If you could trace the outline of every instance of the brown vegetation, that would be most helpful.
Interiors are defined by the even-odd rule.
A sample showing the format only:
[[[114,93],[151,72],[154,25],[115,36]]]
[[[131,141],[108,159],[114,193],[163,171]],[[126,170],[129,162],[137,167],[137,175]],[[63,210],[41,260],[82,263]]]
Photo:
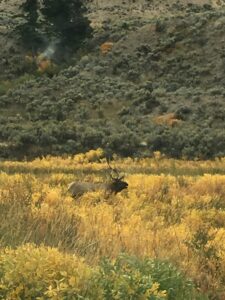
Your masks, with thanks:
[[[166,125],[172,127],[174,127],[181,124],[182,122],[182,120],[177,119],[176,115],[173,113],[169,113],[167,114],[161,115],[154,118],[154,122],[159,125]]]

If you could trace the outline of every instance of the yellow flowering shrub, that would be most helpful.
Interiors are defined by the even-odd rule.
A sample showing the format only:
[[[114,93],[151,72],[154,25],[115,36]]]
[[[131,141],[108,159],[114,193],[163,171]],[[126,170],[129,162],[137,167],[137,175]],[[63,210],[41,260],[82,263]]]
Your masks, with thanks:
[[[100,160],[100,158],[103,158],[104,154],[104,153],[103,149],[99,148],[95,150],[91,150],[85,153],[78,154],[74,156],[74,161],[78,163],[82,163],[95,162]]]
[[[8,300],[25,299],[78,299],[79,296],[85,296],[91,284],[90,280],[93,270],[89,267],[80,259],[75,256],[60,253],[57,249],[46,247],[37,247],[31,244],[27,244],[14,250],[6,248],[0,252],[0,277],[1,281],[0,286],[0,298]]]

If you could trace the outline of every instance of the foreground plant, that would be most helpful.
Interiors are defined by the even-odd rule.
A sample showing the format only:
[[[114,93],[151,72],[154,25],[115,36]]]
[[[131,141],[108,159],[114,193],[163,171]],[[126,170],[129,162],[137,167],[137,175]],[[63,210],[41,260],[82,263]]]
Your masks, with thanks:
[[[38,247],[32,244],[27,244],[14,249],[7,248],[0,251],[0,299],[8,300],[25,299],[37,299],[41,300],[48,299],[68,300],[77,299],[95,300],[97,299],[108,300],[113,299],[128,300],[158,300],[199,299],[195,289],[193,283],[189,280],[173,266],[169,263],[150,259],[139,259],[133,256],[119,255],[113,263],[107,259],[103,259],[98,267],[93,268],[87,265],[82,258],[74,255],[64,254],[54,248],[46,247]]]

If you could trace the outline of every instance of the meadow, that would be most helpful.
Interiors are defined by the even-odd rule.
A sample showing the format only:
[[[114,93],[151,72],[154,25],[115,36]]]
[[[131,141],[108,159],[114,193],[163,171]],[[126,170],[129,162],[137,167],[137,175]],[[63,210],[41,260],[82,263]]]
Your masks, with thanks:
[[[225,299],[225,158],[219,158],[212,161],[191,161],[168,159],[156,151],[152,158],[133,159],[129,158],[123,159],[115,157],[111,164],[125,175],[125,179],[129,184],[128,189],[119,194],[106,197],[102,191],[87,193],[77,199],[73,199],[67,192],[67,186],[71,181],[80,180],[95,182],[107,181],[109,175],[107,164],[102,149],[68,157],[49,157],[22,162],[12,161],[0,161],[0,299],[110,299],[157,299],[182,300]]]

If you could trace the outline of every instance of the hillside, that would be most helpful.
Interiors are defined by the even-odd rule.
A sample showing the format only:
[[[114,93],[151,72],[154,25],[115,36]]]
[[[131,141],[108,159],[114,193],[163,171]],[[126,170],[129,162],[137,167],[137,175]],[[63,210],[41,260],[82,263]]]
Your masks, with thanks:
[[[84,48],[63,61],[58,57],[56,63],[56,68],[42,74],[38,73],[25,57],[30,54],[24,52],[13,29],[21,20],[16,1],[1,1],[0,30],[1,48],[0,81],[0,157],[19,158],[50,154],[76,153],[99,147],[107,147],[117,153],[127,156],[143,156],[157,150],[174,157],[201,158],[210,158],[218,156],[225,156],[225,81],[224,77],[225,63],[225,9],[222,2],[200,1],[137,1],[132,5],[115,1],[109,3],[105,1],[95,1],[89,8],[89,14],[94,30],[94,35]],[[112,42],[112,47],[106,54],[102,53],[100,46],[105,42]]]

